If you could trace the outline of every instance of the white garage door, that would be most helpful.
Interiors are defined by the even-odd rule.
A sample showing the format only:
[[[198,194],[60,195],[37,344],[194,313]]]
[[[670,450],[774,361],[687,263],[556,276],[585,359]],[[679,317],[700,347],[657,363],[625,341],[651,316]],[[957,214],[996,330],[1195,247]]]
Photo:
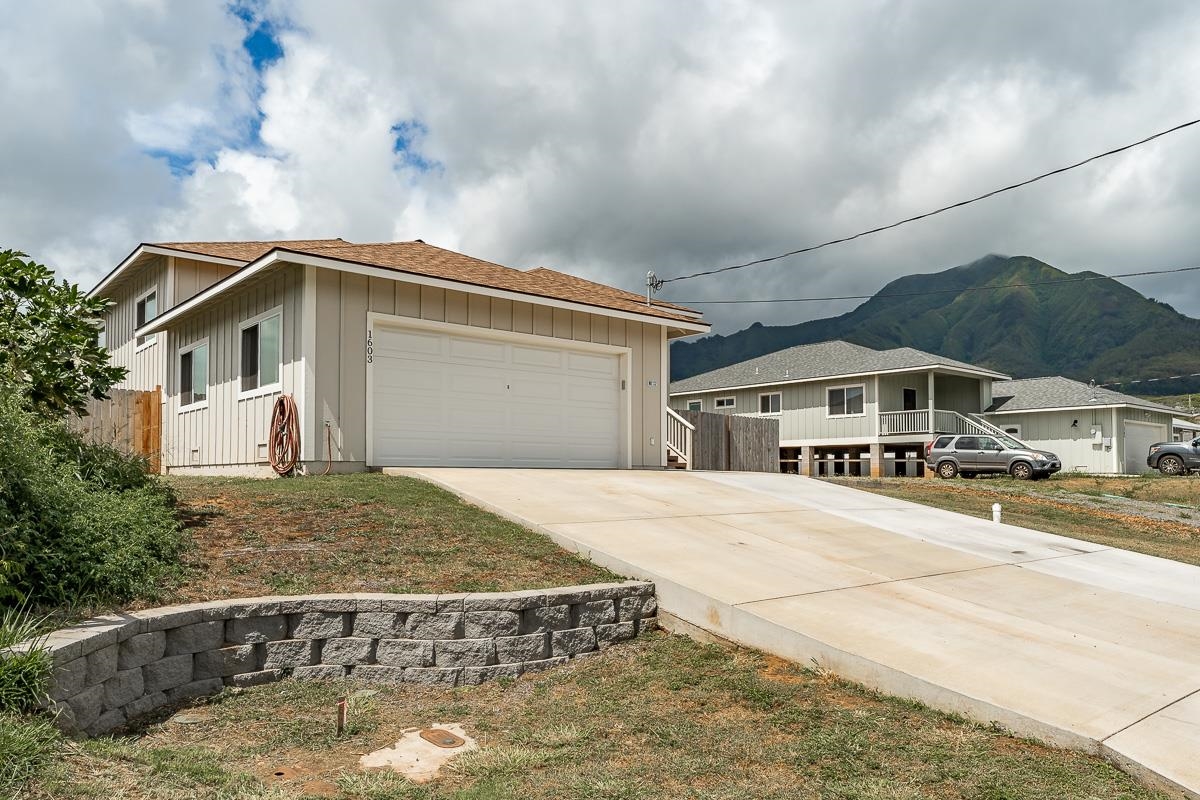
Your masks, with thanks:
[[[619,466],[621,425],[621,376],[619,355],[571,348],[570,343],[547,339],[543,342],[493,338],[377,324],[372,331],[372,466],[451,466],[613,468]]]
[[[1169,439],[1166,426],[1140,423],[1126,421],[1124,428],[1125,438],[1124,445],[1125,472],[1131,474],[1145,473],[1151,471],[1146,462],[1149,448],[1151,444],[1164,441]]]

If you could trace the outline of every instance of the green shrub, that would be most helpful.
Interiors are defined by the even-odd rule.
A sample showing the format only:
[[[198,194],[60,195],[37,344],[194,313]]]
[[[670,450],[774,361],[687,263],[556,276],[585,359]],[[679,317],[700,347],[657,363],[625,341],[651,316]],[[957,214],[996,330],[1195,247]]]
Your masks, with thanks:
[[[50,659],[37,640],[38,631],[44,621],[29,615],[24,609],[13,608],[0,611],[0,713],[16,713],[32,711],[46,695],[51,668]],[[20,642],[33,642],[34,646],[21,650],[8,650]]]
[[[101,603],[155,595],[166,579],[177,573],[184,540],[175,514],[173,494],[154,476],[145,474],[143,461],[106,446],[87,443],[61,423],[46,420],[24,409],[16,393],[0,388],[0,504],[0,605],[30,604],[36,606]]]
[[[21,797],[28,781],[36,777],[57,760],[61,736],[48,719],[41,717],[0,713],[0,767],[0,797]]]

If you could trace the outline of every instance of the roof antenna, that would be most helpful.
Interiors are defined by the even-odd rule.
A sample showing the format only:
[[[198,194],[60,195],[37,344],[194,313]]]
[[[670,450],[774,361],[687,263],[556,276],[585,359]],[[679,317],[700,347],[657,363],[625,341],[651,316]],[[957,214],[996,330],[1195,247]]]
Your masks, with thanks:
[[[652,305],[653,294],[661,290],[664,281],[658,278],[651,269],[646,275],[646,300],[647,306]]]

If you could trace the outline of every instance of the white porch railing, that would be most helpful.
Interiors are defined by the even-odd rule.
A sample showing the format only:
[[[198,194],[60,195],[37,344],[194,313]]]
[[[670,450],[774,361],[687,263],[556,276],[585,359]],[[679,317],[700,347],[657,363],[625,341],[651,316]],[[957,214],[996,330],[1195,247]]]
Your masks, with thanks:
[[[929,409],[918,410],[879,412],[880,436],[933,433],[973,435],[996,435],[1002,432],[989,424],[975,420],[954,411],[935,409],[933,413],[933,427],[929,423]]]
[[[879,412],[880,434],[885,436],[889,435],[926,433],[930,432],[928,408],[919,410]]]
[[[667,428],[665,441],[669,453],[673,453],[688,470],[692,469],[693,438],[695,427],[689,422],[668,406],[667,410]]]

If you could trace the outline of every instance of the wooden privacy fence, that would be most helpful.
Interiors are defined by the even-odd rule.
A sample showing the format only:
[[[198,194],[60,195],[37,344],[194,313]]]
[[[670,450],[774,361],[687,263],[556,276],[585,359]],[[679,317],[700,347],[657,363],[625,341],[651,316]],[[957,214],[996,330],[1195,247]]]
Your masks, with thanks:
[[[149,471],[157,473],[161,468],[162,434],[162,396],[161,387],[148,391],[114,389],[107,400],[89,399],[86,416],[72,417],[71,425],[90,441],[111,445],[125,452],[147,457]]]
[[[697,411],[680,412],[695,428],[691,469],[733,471],[780,472],[779,432],[779,420],[772,418],[739,416]]]

